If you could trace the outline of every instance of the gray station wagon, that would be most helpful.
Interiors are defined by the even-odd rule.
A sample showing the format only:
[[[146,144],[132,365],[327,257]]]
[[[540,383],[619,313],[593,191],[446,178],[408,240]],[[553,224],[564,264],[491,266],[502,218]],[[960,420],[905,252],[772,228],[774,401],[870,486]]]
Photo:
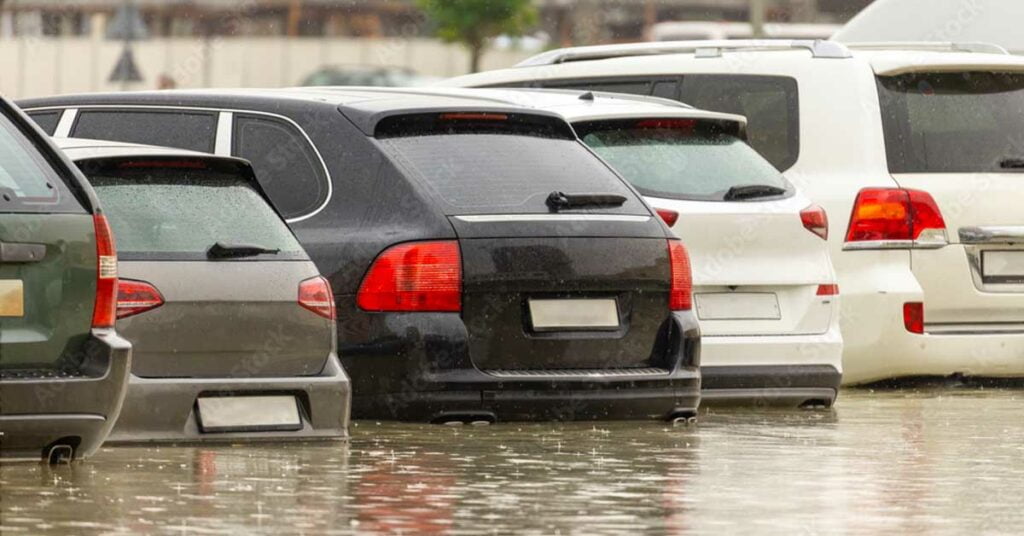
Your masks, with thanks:
[[[117,327],[136,348],[125,406],[110,438],[114,441],[311,438],[346,436],[349,414],[350,384],[336,354],[335,313],[332,291],[257,183],[248,161],[173,149],[88,140],[63,139],[56,142],[88,177],[107,212],[119,244],[122,261],[117,306]]]

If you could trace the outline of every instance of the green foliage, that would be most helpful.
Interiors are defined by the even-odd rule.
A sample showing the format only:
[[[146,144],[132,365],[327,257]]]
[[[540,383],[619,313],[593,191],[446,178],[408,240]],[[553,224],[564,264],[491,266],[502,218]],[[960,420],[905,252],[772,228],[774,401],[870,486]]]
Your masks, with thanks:
[[[426,12],[438,25],[438,36],[448,42],[458,42],[469,48],[473,58],[473,70],[477,69],[480,57],[490,38],[505,34],[518,36],[535,23],[537,16],[532,0],[416,0],[418,6]]]

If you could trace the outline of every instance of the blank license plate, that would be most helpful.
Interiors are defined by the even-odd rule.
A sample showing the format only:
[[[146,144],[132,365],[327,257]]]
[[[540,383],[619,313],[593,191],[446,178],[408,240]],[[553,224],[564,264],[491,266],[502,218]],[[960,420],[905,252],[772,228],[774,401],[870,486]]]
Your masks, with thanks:
[[[529,306],[532,324],[534,330],[617,330],[620,326],[616,299],[534,299],[529,301]]]
[[[781,313],[778,301],[777,295],[772,293],[703,293],[695,295],[698,317],[702,320],[776,320],[781,319]]]
[[[982,271],[984,276],[989,277],[1005,278],[1016,277],[1024,278],[1024,251],[986,251],[982,253]]]
[[[201,431],[206,433],[256,431],[293,431],[303,428],[297,402],[294,396],[239,396],[237,397],[203,397],[198,399],[198,418]]]

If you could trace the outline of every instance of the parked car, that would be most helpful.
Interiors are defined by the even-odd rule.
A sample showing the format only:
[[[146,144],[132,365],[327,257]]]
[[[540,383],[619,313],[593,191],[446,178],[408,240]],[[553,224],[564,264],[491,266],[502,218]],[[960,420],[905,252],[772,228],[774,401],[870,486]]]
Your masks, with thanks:
[[[0,98],[0,457],[6,459],[24,458],[57,462],[88,457],[103,443],[122,407],[130,365],[131,347],[114,328],[117,275],[117,258],[112,234],[91,187],[73,165],[66,161],[32,122],[6,100]]]
[[[690,273],[685,248],[635,191],[577,140],[570,126],[558,116],[470,90],[237,90],[88,95],[24,101],[38,117],[58,113],[58,136],[95,137],[199,149],[251,159],[261,184],[332,286],[337,302],[340,355],[353,384],[353,417],[392,418],[438,422],[587,418],[693,418],[699,401],[699,330],[691,305]]]
[[[362,65],[348,65],[344,66],[326,66],[319,69],[305,78],[300,85],[305,86],[364,86],[387,87],[406,87],[427,85],[436,81],[438,79],[423,76],[410,69],[397,67]]]
[[[657,43],[553,50],[525,61],[520,67],[456,79],[452,85],[570,88],[668,96],[701,108],[744,115],[749,119],[750,143],[832,217],[829,242],[843,295],[841,324],[844,341],[844,382],[855,383],[910,376],[953,375],[1011,377],[1024,376],[1024,215],[1018,208],[1024,199],[1019,179],[1024,160],[1019,138],[1024,130],[1024,58],[976,51],[999,51],[998,46],[951,44],[860,44],[855,47],[823,41]]]
[[[111,142],[63,138],[56,143],[89,179],[107,213],[113,230],[119,238],[121,278],[118,285],[117,328],[135,348],[126,404],[109,439],[113,441],[205,440],[329,438],[347,437],[351,386],[336,354],[334,302],[330,287],[261,190],[250,165],[243,160],[188,151]]]
[[[695,308],[702,331],[702,401],[785,404],[801,406],[832,406],[841,380],[842,338],[839,331],[839,291],[827,246],[827,216],[822,208],[813,204],[763,158],[744,142],[746,125],[744,117],[695,109],[675,101],[619,94],[553,90],[519,90],[534,107],[558,113],[572,124],[579,138],[637,188],[687,246],[692,261]]]

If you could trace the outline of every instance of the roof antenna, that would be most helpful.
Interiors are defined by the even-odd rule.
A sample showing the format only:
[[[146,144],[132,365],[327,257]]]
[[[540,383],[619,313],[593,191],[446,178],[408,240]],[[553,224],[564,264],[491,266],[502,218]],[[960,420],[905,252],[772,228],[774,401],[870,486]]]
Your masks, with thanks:
[[[593,92],[592,91],[588,91],[579,96],[579,100],[588,101],[593,101],[595,100],[595,96]]]

